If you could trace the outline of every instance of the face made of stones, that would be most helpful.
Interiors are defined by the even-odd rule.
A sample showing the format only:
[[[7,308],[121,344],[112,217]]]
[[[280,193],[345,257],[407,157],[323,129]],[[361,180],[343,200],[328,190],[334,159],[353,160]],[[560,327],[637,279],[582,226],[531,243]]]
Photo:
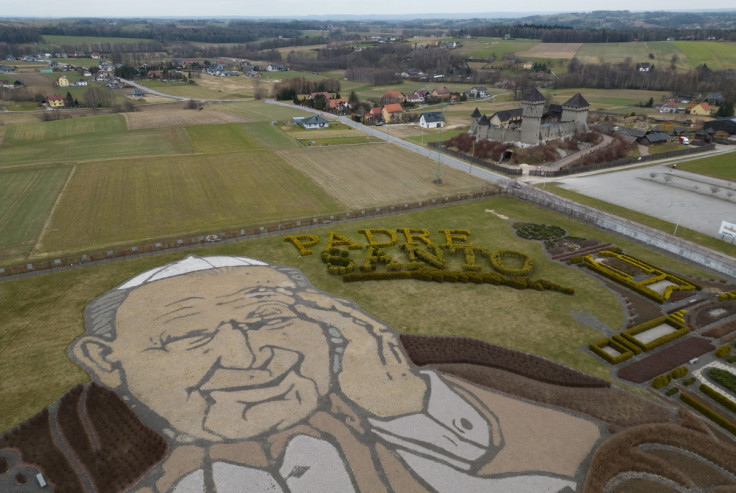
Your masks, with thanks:
[[[331,385],[330,350],[324,330],[319,324],[296,311],[295,285],[286,275],[268,267],[218,269],[196,272],[152,282],[133,290],[118,310],[116,321],[116,339],[111,342],[107,360],[119,366],[127,391],[177,429],[193,437],[216,441],[230,439],[245,439],[293,425],[308,416],[317,408],[319,397],[327,393]]]

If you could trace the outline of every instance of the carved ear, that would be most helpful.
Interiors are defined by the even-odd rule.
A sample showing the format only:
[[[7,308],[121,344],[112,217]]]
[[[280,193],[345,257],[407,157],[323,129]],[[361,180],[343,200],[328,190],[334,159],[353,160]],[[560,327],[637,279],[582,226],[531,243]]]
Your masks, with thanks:
[[[88,371],[93,378],[98,380],[104,385],[110,388],[116,388],[120,386],[122,382],[122,371],[117,361],[111,357],[113,349],[110,343],[96,337],[84,336],[73,343],[70,349],[70,355],[77,363]]]

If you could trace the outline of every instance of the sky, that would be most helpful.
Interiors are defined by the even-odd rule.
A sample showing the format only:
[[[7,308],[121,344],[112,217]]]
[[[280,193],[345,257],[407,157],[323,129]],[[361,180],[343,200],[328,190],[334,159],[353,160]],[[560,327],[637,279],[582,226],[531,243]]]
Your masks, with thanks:
[[[527,0],[524,4],[524,10],[520,12],[520,2],[499,2],[495,5],[490,3],[467,1],[463,7],[444,0],[345,0],[337,2],[333,0],[280,0],[275,2],[259,0],[184,0],[170,1],[130,0],[122,2],[91,0],[78,0],[60,3],[55,0],[37,0],[29,2],[7,0],[0,11],[0,17],[136,17],[140,18],[163,17],[224,17],[235,16],[280,17],[287,16],[295,18],[312,15],[380,15],[384,16],[414,14],[419,17],[424,13],[440,14],[451,13],[453,17],[467,13],[469,17],[501,17],[505,13],[514,12],[519,13],[518,17],[545,12],[580,12],[601,9],[604,5],[572,0],[560,0],[553,2],[546,0]],[[691,10],[700,6],[689,0],[672,0],[666,3],[636,0],[620,0],[614,5],[606,5],[609,10]],[[736,9],[732,0],[712,0],[706,4],[708,9]]]

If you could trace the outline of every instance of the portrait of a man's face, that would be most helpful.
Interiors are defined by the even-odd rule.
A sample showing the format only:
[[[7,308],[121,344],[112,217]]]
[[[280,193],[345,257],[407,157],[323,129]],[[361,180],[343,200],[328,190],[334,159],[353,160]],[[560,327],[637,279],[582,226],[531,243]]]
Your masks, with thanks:
[[[338,380],[348,393],[360,387],[363,378],[371,375],[371,371],[359,372],[360,367],[378,359],[383,361],[389,379],[392,365],[402,372],[394,381],[395,389],[418,402],[405,410],[420,406],[424,390],[420,378],[410,372],[397,348],[394,334],[377,321],[367,317],[345,302],[313,289],[303,289],[285,273],[264,264],[203,269],[145,282],[124,290],[124,299],[116,307],[113,318],[114,338],[85,337],[75,344],[72,355],[107,387],[123,389],[159,416],[164,417],[170,426],[194,439],[213,441],[245,439],[289,427],[310,415]],[[376,410],[376,415],[404,413],[403,405],[388,404],[397,410]],[[355,367],[356,371],[342,373],[343,364]],[[349,341],[353,351],[346,356],[344,350]],[[419,384],[412,391],[407,383]],[[382,353],[370,358],[378,350]]]

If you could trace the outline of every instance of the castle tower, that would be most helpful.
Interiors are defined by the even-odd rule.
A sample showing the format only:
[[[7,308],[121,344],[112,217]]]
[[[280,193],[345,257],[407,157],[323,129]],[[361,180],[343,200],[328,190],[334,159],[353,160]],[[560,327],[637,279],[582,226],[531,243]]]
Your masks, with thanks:
[[[576,93],[575,95],[562,105],[562,109],[561,122],[574,122],[577,132],[587,132],[589,129],[587,122],[589,104],[580,93]]]
[[[475,135],[478,122],[482,116],[477,106],[471,115],[471,123],[470,130],[473,135],[474,133]]]
[[[522,111],[521,134],[521,142],[525,144],[536,145],[540,140],[540,134],[541,122],[544,111],[544,106],[545,100],[541,93],[536,88],[532,88],[524,93],[522,97]]]

